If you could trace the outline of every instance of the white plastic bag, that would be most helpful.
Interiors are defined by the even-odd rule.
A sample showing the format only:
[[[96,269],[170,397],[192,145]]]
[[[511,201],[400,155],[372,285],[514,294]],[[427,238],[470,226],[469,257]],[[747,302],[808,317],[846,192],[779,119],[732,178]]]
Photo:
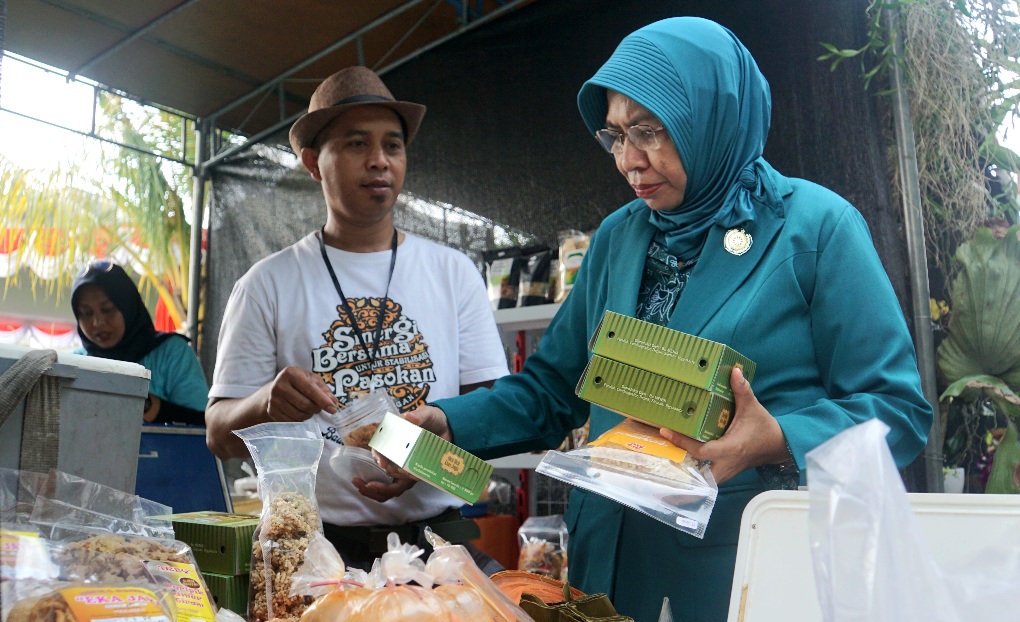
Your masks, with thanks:
[[[972,622],[1015,622],[1020,594],[1020,551],[993,545],[950,567],[940,567],[930,553],[885,439],[890,427],[875,418],[847,430],[807,454],[810,499],[809,532],[819,601],[825,622]]]

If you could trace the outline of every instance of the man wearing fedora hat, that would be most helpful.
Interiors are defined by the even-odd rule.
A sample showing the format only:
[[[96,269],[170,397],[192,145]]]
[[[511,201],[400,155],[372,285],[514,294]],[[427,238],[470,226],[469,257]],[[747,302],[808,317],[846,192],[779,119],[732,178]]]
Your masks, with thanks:
[[[457,499],[433,487],[391,480],[372,462],[368,448],[351,449],[355,442],[338,433],[338,424],[355,395],[383,389],[401,411],[411,411],[431,400],[467,392],[507,373],[506,359],[481,277],[472,261],[460,252],[394,228],[393,210],[406,175],[406,146],[414,139],[426,110],[423,105],[396,100],[377,75],[365,67],[349,67],[334,74],[317,86],[307,111],[290,129],[290,144],[313,179],[321,184],[326,206],[326,225],[289,247],[256,263],[235,285],[225,310],[207,415],[207,445],[221,458],[247,455],[247,447],[231,432],[260,423],[314,420],[326,442],[317,476],[317,499],[326,534],[350,566],[367,568],[386,548],[386,534],[395,530],[404,542],[417,542],[425,525],[449,540],[464,542],[479,537],[477,525],[460,517]]]

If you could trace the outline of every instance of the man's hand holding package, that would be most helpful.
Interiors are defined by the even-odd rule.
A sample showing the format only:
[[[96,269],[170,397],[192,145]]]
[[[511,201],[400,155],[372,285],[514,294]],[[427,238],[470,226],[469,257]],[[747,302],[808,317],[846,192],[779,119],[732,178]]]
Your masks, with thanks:
[[[373,450],[373,455],[377,463],[395,480],[391,483],[369,482],[356,478],[352,482],[362,495],[382,503],[402,494],[411,487],[419,480],[411,474],[398,467],[384,456]],[[414,411],[404,414],[405,419],[439,436],[445,440],[452,442],[452,435],[444,412],[439,408],[432,406],[422,406]]]
[[[296,422],[305,421],[320,411],[335,413],[338,409],[337,399],[319,375],[301,367],[291,366],[283,369],[270,384],[266,385],[269,394],[266,403],[266,415],[270,421],[285,422]]]
[[[734,367],[730,379],[734,394],[735,409],[734,418],[730,426],[721,438],[706,442],[699,441],[663,427],[659,433],[672,443],[685,450],[695,459],[711,461],[711,470],[717,482],[721,484],[747,469],[767,464],[780,464],[789,458],[784,434],[776,419],[759,403],[746,379],[739,368]]]

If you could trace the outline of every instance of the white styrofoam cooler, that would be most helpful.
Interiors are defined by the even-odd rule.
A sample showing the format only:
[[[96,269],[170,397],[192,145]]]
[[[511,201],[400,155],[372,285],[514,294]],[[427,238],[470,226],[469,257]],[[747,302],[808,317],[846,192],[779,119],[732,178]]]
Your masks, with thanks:
[[[60,428],[57,469],[102,484],[134,494],[144,401],[147,396],[150,372],[139,364],[59,352],[57,363],[44,375],[58,378],[60,382]],[[0,467],[15,469],[19,468],[25,407],[23,401],[0,429]],[[32,348],[0,344],[0,375]]]
[[[729,609],[728,622],[822,622],[822,614],[818,599],[810,550],[808,509],[810,494],[806,491],[770,491],[753,498],[743,512]],[[992,546],[1020,548],[1020,495],[995,495],[908,493],[909,500],[924,538],[935,561],[944,566],[973,558],[977,552]]]

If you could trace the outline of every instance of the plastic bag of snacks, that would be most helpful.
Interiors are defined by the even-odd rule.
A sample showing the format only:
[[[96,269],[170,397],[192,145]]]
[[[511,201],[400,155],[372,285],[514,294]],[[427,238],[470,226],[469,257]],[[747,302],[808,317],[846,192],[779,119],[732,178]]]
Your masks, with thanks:
[[[426,538],[435,548],[426,565],[426,573],[432,575],[436,584],[434,593],[450,612],[452,622],[533,622],[530,616],[503,592],[478,567],[467,550],[462,546],[442,542],[426,527]]]
[[[519,570],[550,577],[564,582],[567,577],[567,527],[561,515],[557,515],[530,517],[522,524],[518,531],[520,541],[519,545],[520,553],[518,566]]]
[[[177,622],[178,613],[170,592],[150,582],[92,583],[54,582],[48,585],[37,586],[36,591],[30,595],[19,598],[6,612],[6,622],[97,622],[113,620],[120,622]]]
[[[381,467],[374,461],[368,444],[387,413],[399,414],[399,410],[385,389],[375,389],[367,393],[358,394],[351,403],[330,417],[336,424],[337,434],[341,437],[343,444],[334,449],[329,459],[330,467],[339,475],[348,481],[356,477],[367,481],[380,481],[389,483],[391,479]]]
[[[262,502],[262,511],[253,539],[248,615],[249,622],[265,622],[273,618],[298,619],[313,601],[312,596],[290,596],[292,575],[301,568],[308,543],[314,534],[323,532],[315,496],[315,483],[318,464],[323,448],[323,442],[317,425],[309,421],[299,423],[264,423],[234,432],[246,443],[257,470],[259,495]]]
[[[559,233],[559,249],[558,272],[556,283],[556,289],[555,302],[563,302],[572,288],[582,261],[588,249],[590,236],[577,230],[566,230]]]
[[[390,622],[450,622],[450,613],[432,591],[433,577],[425,572],[425,564],[420,558],[424,550],[413,545],[400,543],[398,536],[391,532],[387,537],[388,551],[378,559],[378,566],[374,567],[367,585],[375,588],[349,615],[348,622],[377,622],[383,620]]]
[[[546,304],[550,302],[552,249],[540,248],[520,257],[519,268],[519,283],[517,299],[517,307]]]
[[[301,596],[310,596],[316,599],[301,616],[301,622],[343,622],[372,593],[372,589],[364,586],[369,582],[369,574],[359,569],[347,570],[341,557],[334,547],[322,534],[315,533],[309,543],[301,569],[292,576],[290,595],[294,597]]]
[[[601,495],[630,507],[677,529],[699,538],[703,537],[717,497],[718,489],[708,465],[694,459],[659,435],[656,428],[631,419],[626,419],[584,447],[567,452],[548,452],[535,471]]]

